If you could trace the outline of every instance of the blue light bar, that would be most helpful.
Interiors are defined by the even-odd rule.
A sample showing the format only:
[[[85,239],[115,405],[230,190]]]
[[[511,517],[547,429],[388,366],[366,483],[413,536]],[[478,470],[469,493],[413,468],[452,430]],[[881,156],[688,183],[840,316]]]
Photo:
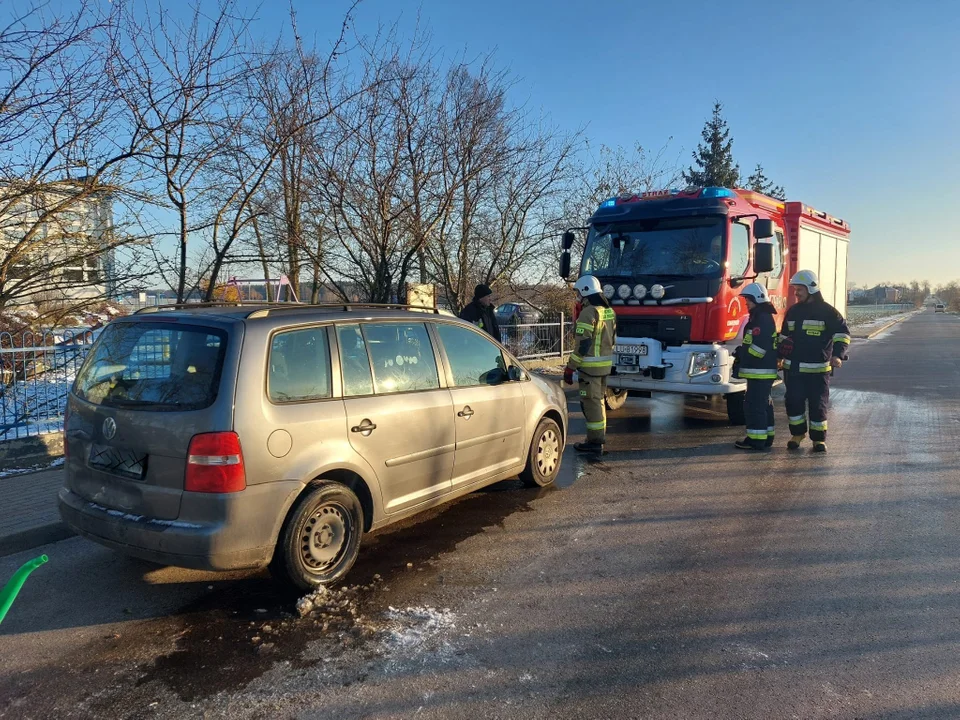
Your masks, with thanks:
[[[726,188],[718,187],[705,187],[701,193],[701,198],[724,198],[737,197],[734,191]]]
[[[602,202],[599,206],[599,208],[615,207],[616,203],[616,198],[611,198]]]

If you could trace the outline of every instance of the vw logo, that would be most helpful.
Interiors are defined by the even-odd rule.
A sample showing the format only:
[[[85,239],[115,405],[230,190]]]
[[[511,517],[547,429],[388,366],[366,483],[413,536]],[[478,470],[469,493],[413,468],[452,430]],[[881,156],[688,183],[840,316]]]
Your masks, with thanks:
[[[102,427],[102,432],[105,439],[109,440],[113,439],[116,433],[117,429],[116,421],[112,418],[109,417],[104,420]]]

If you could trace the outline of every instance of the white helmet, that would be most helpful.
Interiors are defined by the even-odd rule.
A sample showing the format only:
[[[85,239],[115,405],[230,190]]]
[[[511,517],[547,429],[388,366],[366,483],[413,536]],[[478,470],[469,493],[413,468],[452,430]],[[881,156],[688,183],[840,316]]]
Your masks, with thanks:
[[[591,275],[584,275],[578,279],[574,285],[574,289],[583,297],[596,294],[602,294],[602,289],[601,284],[597,278]]]
[[[770,300],[769,296],[765,288],[760,283],[752,283],[745,286],[739,295],[752,299],[755,303],[760,304],[769,302]]]
[[[804,286],[812,294],[820,292],[817,274],[810,270],[800,270],[790,279],[790,285],[797,285]]]

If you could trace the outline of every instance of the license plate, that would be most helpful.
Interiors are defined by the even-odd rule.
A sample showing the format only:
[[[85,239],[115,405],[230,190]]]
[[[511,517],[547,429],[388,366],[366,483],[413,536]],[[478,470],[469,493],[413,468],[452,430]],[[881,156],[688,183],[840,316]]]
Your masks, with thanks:
[[[128,450],[120,449],[109,446],[92,444],[90,453],[89,462],[90,467],[133,480],[143,480],[146,470],[147,459],[146,455]]]
[[[616,352],[622,355],[629,355],[648,356],[648,347],[645,345],[634,346],[630,345],[620,345],[615,348]]]

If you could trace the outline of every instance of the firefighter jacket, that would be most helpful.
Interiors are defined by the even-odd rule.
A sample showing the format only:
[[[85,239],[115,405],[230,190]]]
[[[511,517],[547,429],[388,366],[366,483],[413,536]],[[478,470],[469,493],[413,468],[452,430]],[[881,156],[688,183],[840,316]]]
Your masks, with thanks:
[[[837,310],[823,299],[820,293],[815,293],[807,302],[795,304],[787,311],[781,331],[781,342],[788,351],[784,353],[783,368],[791,373],[819,374],[831,372],[830,359],[835,356],[845,361],[851,340],[846,322]]]
[[[575,326],[574,351],[570,356],[567,366],[585,375],[596,376],[605,376],[611,374],[613,346],[616,335],[616,315],[612,309],[601,304],[591,304],[588,298],[578,318]]]
[[[777,354],[778,334],[774,317],[776,310],[771,303],[763,303],[755,306],[751,313],[744,329],[743,343],[738,350],[739,377],[745,379],[754,379],[775,380],[778,376],[778,358]]]

